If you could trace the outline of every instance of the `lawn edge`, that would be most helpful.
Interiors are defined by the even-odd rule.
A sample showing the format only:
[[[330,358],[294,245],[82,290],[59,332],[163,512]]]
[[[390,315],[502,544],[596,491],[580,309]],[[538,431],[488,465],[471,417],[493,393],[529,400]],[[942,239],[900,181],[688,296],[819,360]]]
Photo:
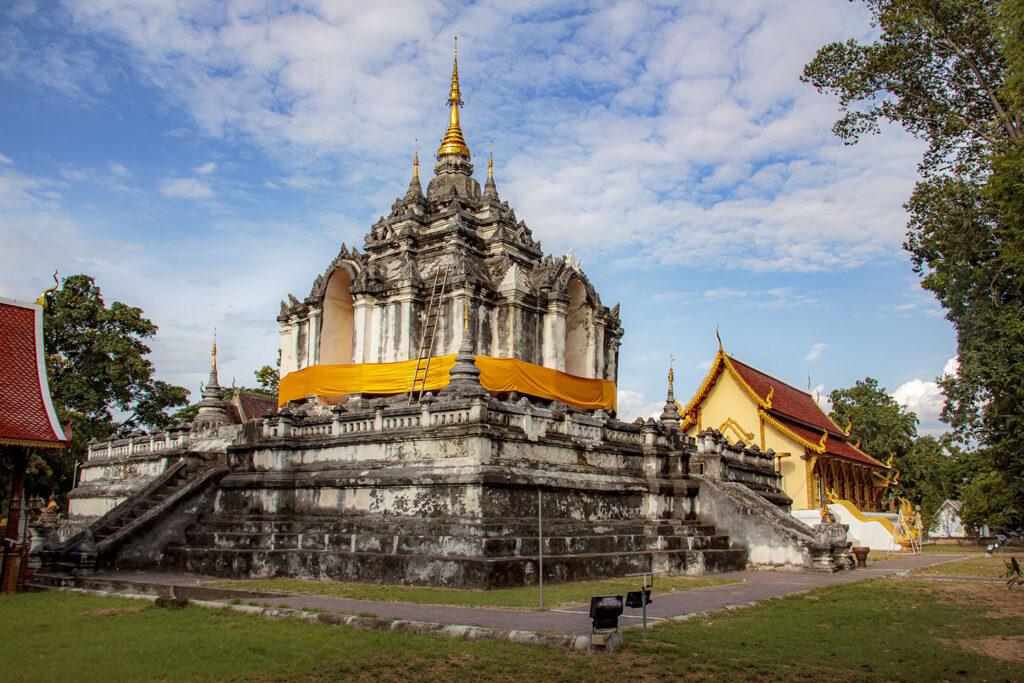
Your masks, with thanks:
[[[522,645],[546,646],[554,649],[581,652],[586,652],[590,643],[589,635],[559,634],[527,630],[477,626],[350,615],[334,612],[313,612],[301,609],[228,604],[223,602],[206,600],[188,600],[187,604],[212,609],[224,609],[274,620],[288,618],[307,622],[354,628],[360,630],[381,630],[403,632],[419,635],[433,635],[464,640],[485,639],[504,641]],[[122,598],[155,602],[160,596],[66,587],[52,590],[102,597]]]

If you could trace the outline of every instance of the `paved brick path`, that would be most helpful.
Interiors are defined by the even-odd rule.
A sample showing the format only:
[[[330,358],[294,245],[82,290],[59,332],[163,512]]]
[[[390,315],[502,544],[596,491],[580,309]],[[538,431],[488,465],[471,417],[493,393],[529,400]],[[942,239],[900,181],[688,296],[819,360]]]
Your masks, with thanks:
[[[304,595],[274,595],[258,592],[233,590],[229,593],[209,585],[223,580],[192,575],[149,573],[118,573],[97,573],[93,578],[95,582],[115,582],[123,592],[157,586],[174,586],[180,596],[227,601],[232,597],[275,605],[285,604],[293,608],[317,608],[324,611],[354,614],[371,613],[386,619],[397,618],[406,620],[565,633],[589,634],[591,627],[586,605],[544,612],[404,603]],[[664,619],[740,605],[801,592],[820,587],[847,583],[868,578],[893,575],[918,568],[965,558],[961,555],[920,555],[895,558],[887,561],[869,562],[868,568],[831,574],[777,571],[749,571],[718,574],[717,577],[739,579],[738,583],[720,585],[679,592],[656,595],[648,609],[648,617]],[[639,624],[641,610],[627,608],[620,624],[625,627]],[[671,577],[657,577],[659,584],[672,581]]]

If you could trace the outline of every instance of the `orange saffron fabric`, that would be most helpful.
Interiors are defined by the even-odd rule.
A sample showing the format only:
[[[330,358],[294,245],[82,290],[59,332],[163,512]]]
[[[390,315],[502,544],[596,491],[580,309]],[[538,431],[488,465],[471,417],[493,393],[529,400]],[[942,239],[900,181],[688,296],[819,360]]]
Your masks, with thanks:
[[[474,361],[481,372],[480,379],[482,385],[491,392],[517,391],[528,395],[562,402],[585,409],[616,410],[616,389],[614,381],[584,378],[516,359],[476,356]],[[279,405],[310,396],[339,396],[355,393],[378,394],[396,394],[410,391],[417,361],[410,360],[391,363],[335,365],[315,365],[290,373],[281,379],[279,387]],[[448,385],[449,374],[455,363],[455,354],[431,358],[424,391],[436,392]]]

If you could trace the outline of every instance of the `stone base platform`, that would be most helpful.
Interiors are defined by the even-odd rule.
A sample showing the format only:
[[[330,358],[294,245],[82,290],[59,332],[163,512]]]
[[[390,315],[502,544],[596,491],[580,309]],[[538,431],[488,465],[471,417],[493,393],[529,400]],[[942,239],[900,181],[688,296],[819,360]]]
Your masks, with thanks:
[[[488,589],[537,584],[539,566],[536,519],[503,520],[489,523],[369,517],[344,519],[246,518],[215,516],[189,531],[185,543],[166,549],[164,566],[179,571],[229,577],[281,577]],[[544,579],[546,583],[577,581],[648,571],[688,574],[740,570],[746,566],[746,549],[730,547],[729,538],[716,532],[713,526],[693,521],[612,522],[589,525],[552,520],[544,529]]]

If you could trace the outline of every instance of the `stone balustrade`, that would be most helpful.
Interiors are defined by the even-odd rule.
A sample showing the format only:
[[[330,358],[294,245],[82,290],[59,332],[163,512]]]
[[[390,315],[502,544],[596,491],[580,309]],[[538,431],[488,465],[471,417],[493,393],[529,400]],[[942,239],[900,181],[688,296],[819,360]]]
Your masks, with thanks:
[[[431,397],[416,405],[380,405],[368,407],[364,403],[352,409],[343,406],[317,407],[305,412],[286,409],[262,419],[261,440],[270,441],[283,439],[318,440],[329,438],[342,439],[364,437],[368,434],[383,436],[389,434],[467,424],[495,426],[524,432],[529,439],[567,437],[585,446],[605,444],[634,449],[672,447],[682,434],[669,435],[672,429],[654,420],[623,423],[601,412],[588,414],[572,412],[556,405],[554,409],[532,405],[527,398],[515,403],[483,398],[441,401]],[[741,455],[753,465],[766,457],[753,454]]]
[[[186,449],[189,444],[190,429],[186,427],[173,427],[167,430],[102,442],[93,442],[88,445],[87,461],[121,460],[137,456],[149,455],[174,449]]]
[[[762,452],[757,445],[746,445],[742,441],[731,445],[719,431],[709,428],[697,435],[697,454],[693,461],[693,471],[720,481],[741,483],[765,495],[769,494],[782,500],[782,475],[775,470],[775,453],[770,449]]]

